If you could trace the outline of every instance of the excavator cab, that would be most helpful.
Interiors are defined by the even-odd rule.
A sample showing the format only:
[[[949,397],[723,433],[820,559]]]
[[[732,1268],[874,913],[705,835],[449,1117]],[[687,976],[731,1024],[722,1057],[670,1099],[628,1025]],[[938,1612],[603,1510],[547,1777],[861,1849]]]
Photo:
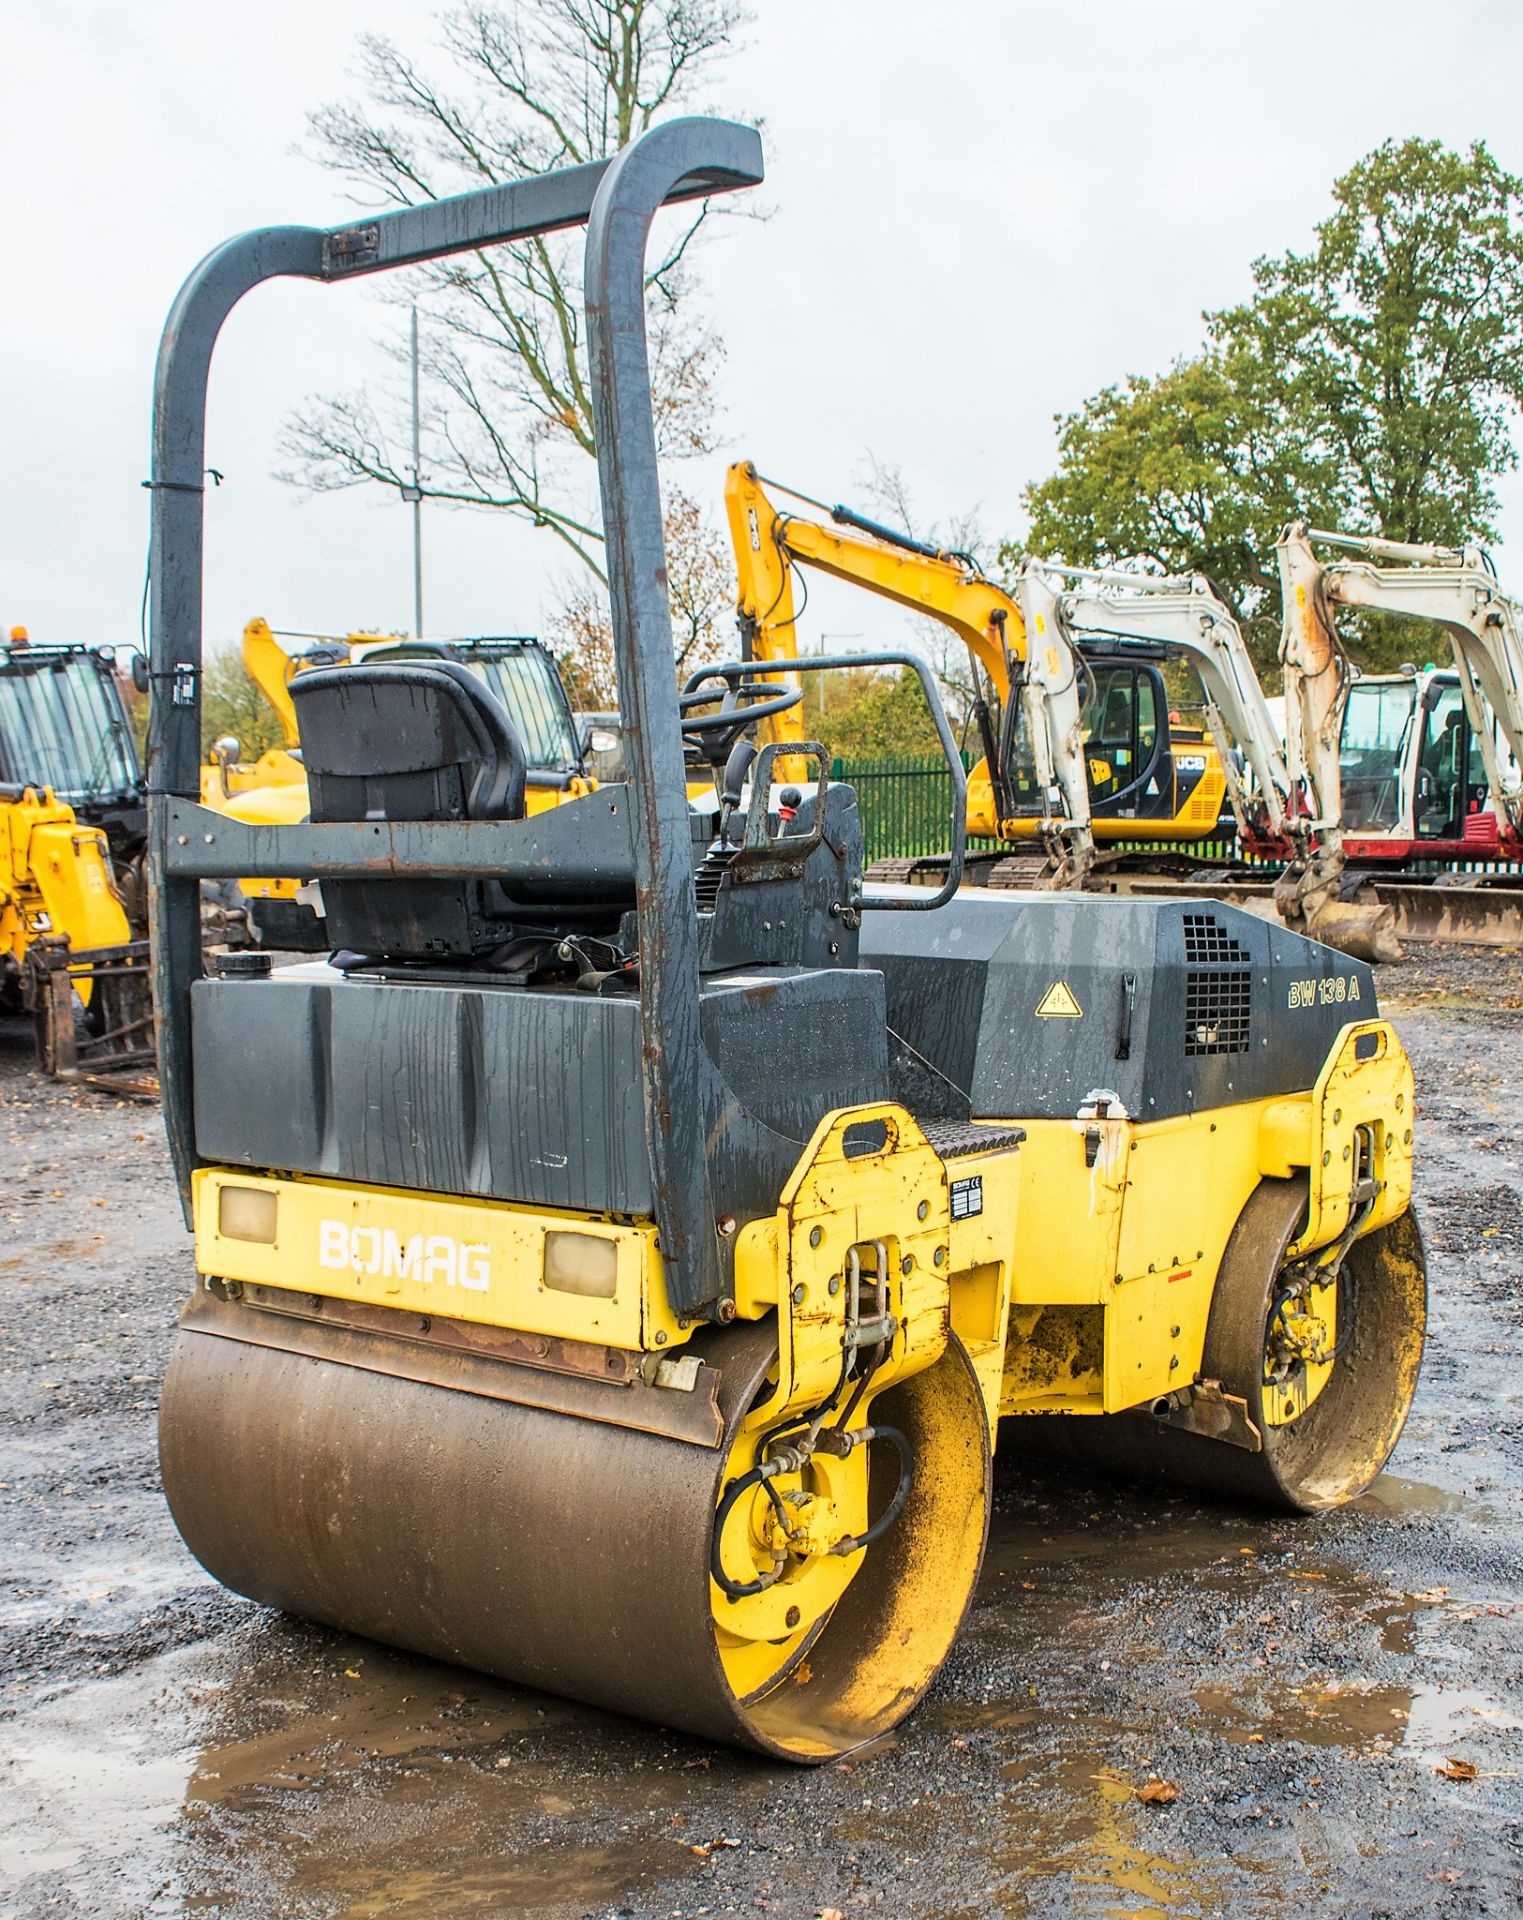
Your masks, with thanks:
[[[1076,650],[1086,682],[1080,724],[1090,803],[1098,832],[1103,821],[1113,839],[1130,821],[1177,830],[1180,819],[1198,821],[1197,795],[1214,805],[1215,791],[1201,792],[1212,758],[1203,734],[1195,739],[1171,724],[1168,689],[1160,666],[1167,651],[1135,645],[1113,650],[1080,640]],[[1041,815],[1042,795],[1024,707],[1017,702],[1010,711],[1011,738],[1008,755],[1016,817]],[[1197,829],[1203,834],[1215,821],[1215,813]]]
[[[1339,767],[1343,804],[1343,821],[1350,835],[1397,828],[1402,814],[1402,767],[1416,727],[1417,687],[1414,673],[1389,676],[1360,675],[1350,686],[1339,734]]]
[[[1150,788],[1155,797],[1160,791],[1156,711],[1159,691],[1156,675],[1141,673],[1127,662],[1091,663],[1094,674],[1093,690],[1085,708],[1083,727],[1091,800],[1102,804],[1108,813],[1124,814],[1138,809]]]
[[[1472,815],[1478,821],[1487,796],[1487,783],[1478,740],[1467,716],[1457,677],[1432,680],[1421,698],[1422,728],[1419,745],[1415,827],[1418,839],[1463,844]]]
[[[1457,670],[1429,667],[1388,674],[1359,674],[1352,679],[1340,728],[1339,765],[1348,856],[1366,865],[1398,865],[1413,858],[1496,859],[1501,853],[1501,831],[1482,745],[1468,712]],[[1505,791],[1515,791],[1515,773],[1495,715],[1483,707],[1483,718],[1491,729],[1491,752],[1500,769]]]

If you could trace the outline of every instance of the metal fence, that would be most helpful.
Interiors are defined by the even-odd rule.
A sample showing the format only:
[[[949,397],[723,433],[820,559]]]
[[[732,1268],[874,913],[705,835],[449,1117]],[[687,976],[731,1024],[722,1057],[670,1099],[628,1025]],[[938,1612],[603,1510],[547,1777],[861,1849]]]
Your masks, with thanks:
[[[945,852],[950,842],[952,783],[945,759],[939,754],[903,755],[863,758],[837,758],[832,762],[831,778],[849,782],[855,789],[863,825],[865,862]],[[973,765],[973,755],[963,754],[965,766]]]
[[[951,784],[945,762],[939,754],[834,758],[830,777],[850,782],[856,790],[863,826],[866,862],[939,853],[950,844]],[[1277,871],[1279,861],[1263,862],[1239,847],[1235,832],[1219,830],[1210,837],[1193,843],[1110,842],[1107,851],[1168,852],[1207,867],[1228,864],[1266,865]],[[1402,869],[1411,875],[1443,872],[1512,877],[1523,876],[1523,868],[1506,862],[1411,860]],[[969,851],[995,848],[993,840],[969,838]],[[971,770],[977,756],[964,751],[964,766]]]

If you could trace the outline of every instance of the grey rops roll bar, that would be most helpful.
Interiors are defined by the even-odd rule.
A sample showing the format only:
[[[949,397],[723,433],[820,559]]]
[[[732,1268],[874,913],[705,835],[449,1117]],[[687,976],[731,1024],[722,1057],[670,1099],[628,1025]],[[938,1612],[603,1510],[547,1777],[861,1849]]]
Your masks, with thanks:
[[[248,830],[198,805],[201,725],[203,522],[206,395],[212,352],[226,318],[242,295],[269,278],[298,277],[332,284],[435,258],[587,224],[586,282],[595,421],[611,583],[621,714],[633,761],[631,789],[641,951],[656,962],[641,969],[644,1090],[660,1234],[673,1304],[687,1307],[718,1298],[724,1283],[704,1151],[716,1086],[699,1041],[697,951],[680,743],[672,677],[663,534],[644,331],[644,263],[649,224],[660,205],[757,184],[764,174],[757,132],[724,121],[693,119],[662,124],[610,160],[367,218],[342,228],[275,227],[246,234],[213,251],[188,278],[167,319],[157,365],[153,430],[148,862],[154,986],[165,1121],[186,1215],[195,1154],[189,992],[200,972],[199,879],[259,872]],[[267,852],[279,847],[280,865],[318,877],[347,874],[499,873],[536,858],[532,822],[445,822],[378,831],[369,823],[290,826],[260,831]]]

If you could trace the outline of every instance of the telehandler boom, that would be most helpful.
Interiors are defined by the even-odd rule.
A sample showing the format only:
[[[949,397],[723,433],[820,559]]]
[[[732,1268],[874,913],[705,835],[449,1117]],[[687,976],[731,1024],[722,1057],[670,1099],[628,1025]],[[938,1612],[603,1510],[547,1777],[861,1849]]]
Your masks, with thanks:
[[[323,231],[279,227],[231,241],[191,275],[165,328],[155,401],[153,643],[151,886],[165,1118],[200,1275],[176,1332],[160,1409],[162,1476],[176,1523],[208,1569],[240,1592],[342,1628],[798,1762],[821,1762],[886,1732],[914,1706],[951,1646],[981,1567],[997,1431],[1299,1511],[1335,1504],[1369,1484],[1402,1428],[1423,1345],[1425,1262],[1411,1211],[1412,1073],[1365,966],[1225,907],[1058,894],[961,892],[963,769],[928,668],[920,673],[957,804],[943,889],[865,889],[856,799],[812,740],[747,737],[800,696],[738,661],[676,695],[644,313],[648,229],[666,201],[748,187],[763,176],[757,133],[719,120],[662,123],[609,161]],[[281,272],[330,283],[585,223],[587,331],[627,779],[529,816],[523,744],[501,701],[455,661],[368,662],[294,680],[312,819],[261,827],[207,810],[198,799],[202,438],[211,347],[238,297]],[[333,959],[272,971],[267,954],[229,954],[205,975],[196,914],[200,881],[255,871],[322,881]],[[684,737],[716,768],[716,804],[698,813],[684,792]],[[771,801],[782,758],[810,767],[797,804]]]

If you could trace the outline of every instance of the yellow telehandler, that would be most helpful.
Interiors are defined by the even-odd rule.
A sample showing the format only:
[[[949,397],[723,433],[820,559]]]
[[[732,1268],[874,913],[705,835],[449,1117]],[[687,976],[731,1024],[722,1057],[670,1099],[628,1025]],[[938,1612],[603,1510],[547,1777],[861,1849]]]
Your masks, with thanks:
[[[140,863],[146,837],[144,785],[111,650],[73,644],[37,644],[18,626],[0,649],[0,1010],[33,1016],[38,1062],[49,1073],[74,1076],[136,1068],[152,1060],[152,1026]],[[140,678],[147,663],[136,657]]]

